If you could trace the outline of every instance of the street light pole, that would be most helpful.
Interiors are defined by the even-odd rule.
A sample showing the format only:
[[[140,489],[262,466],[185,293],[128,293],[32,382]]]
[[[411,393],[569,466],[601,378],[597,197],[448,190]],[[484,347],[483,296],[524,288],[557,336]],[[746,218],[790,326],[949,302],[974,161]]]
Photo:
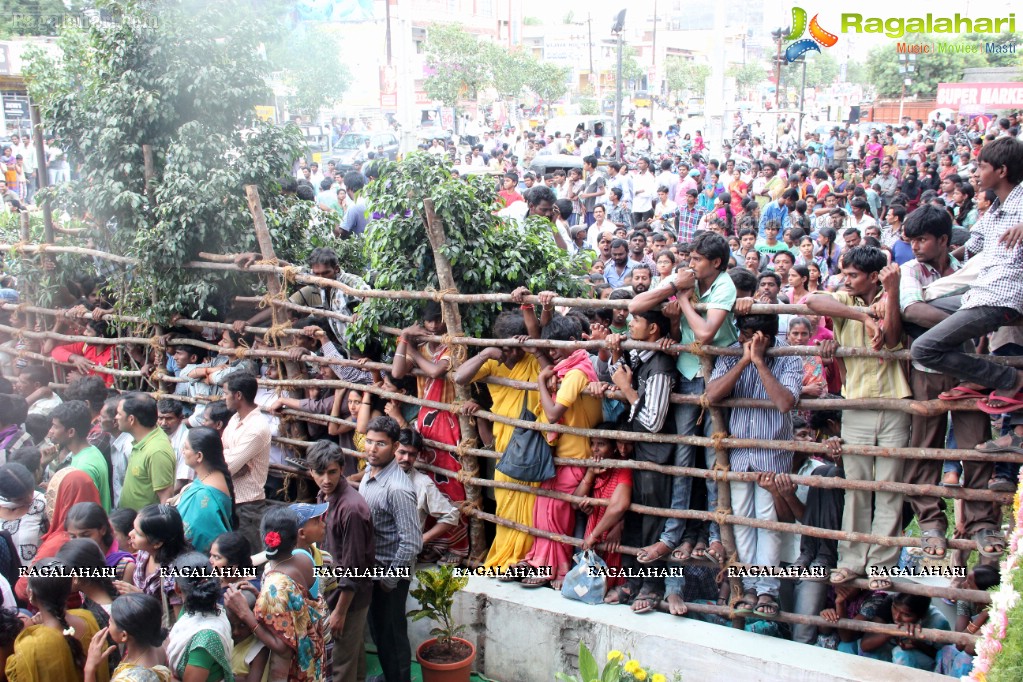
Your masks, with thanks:
[[[618,37],[617,52],[616,97],[615,107],[616,115],[615,129],[616,131],[616,161],[622,162],[622,141],[621,120],[622,116],[621,105],[623,94],[622,80],[623,68],[623,38],[620,30],[617,36]]]
[[[911,85],[912,81],[912,73],[914,72],[916,55],[902,53],[898,55],[899,61],[899,73],[904,76],[900,96],[899,123],[901,124],[903,117],[904,100],[907,86]]]
[[[806,84],[806,70],[807,66],[805,56],[800,59],[802,63],[802,78],[799,102],[799,117],[797,131],[797,146],[802,145],[802,130],[804,114],[804,103]]]
[[[617,35],[617,63],[616,86],[615,113],[615,157],[618,162],[622,162],[622,144],[621,121],[622,115],[621,106],[623,90],[622,77],[623,40],[622,33],[624,26],[624,21],[626,10],[622,9],[616,16],[612,29],[612,33]]]

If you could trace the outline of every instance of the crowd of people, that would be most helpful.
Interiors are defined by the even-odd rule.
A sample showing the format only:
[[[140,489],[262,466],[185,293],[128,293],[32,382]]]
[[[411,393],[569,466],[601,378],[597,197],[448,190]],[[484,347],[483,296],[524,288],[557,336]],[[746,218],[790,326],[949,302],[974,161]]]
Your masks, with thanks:
[[[609,308],[555,309],[556,291],[537,292],[539,305],[523,303],[530,290],[519,287],[491,330],[496,343],[455,366],[440,305],[432,301],[402,330],[393,353],[374,340],[361,350],[348,346],[341,316],[357,311],[360,300],[337,289],[304,286],[291,293],[291,302],[320,313],[290,313],[289,360],[312,379],[340,379],[365,389],[306,388],[300,396],[279,394],[259,382],[281,377],[282,364],[251,354],[267,345],[244,330],[269,318],[270,311],[236,311],[231,325],[172,328],[162,356],[155,348],[36,340],[21,333],[0,340],[0,560],[0,650],[8,679],[165,680],[353,680],[365,678],[364,635],[368,626],[387,682],[409,681],[411,657],[405,610],[416,563],[463,564],[476,554],[497,579],[560,590],[575,561],[574,546],[518,530],[523,526],[578,539],[612,567],[654,569],[608,579],[605,601],[642,614],[662,608],[684,617],[691,602],[725,604],[729,585],[718,569],[729,560],[718,522],[638,514],[629,505],[720,513],[719,486],[727,485],[734,515],[883,537],[903,536],[915,518],[923,544],[916,552],[876,543],[828,540],[740,524],[733,526],[738,563],[808,569],[804,579],[743,578],[743,597],[731,605],[749,630],[951,675],[970,669],[972,651],[917,640],[920,627],[975,632],[987,617],[983,606],[960,600],[954,624],[923,598],[899,593],[883,569],[935,560],[965,568],[968,553],[949,550],[948,534],[974,541],[981,563],[956,585],[982,590],[998,582],[997,559],[1005,549],[998,504],[959,500],[951,530],[942,497],[893,493],[892,482],[1014,491],[1019,468],[974,458],[958,462],[863,455],[862,446],[942,448],[1023,454],[1023,372],[991,357],[1021,355],[1018,323],[1023,307],[1023,148],[1013,123],[966,149],[961,164],[942,155],[948,129],[941,122],[919,127],[928,142],[917,152],[903,130],[891,156],[867,144],[855,152],[844,129],[789,152],[740,138],[720,163],[693,151],[638,158],[635,168],[586,153],[579,170],[540,178],[507,170],[492,210],[547,217],[554,242],[570,252],[590,254],[592,297],[623,302]],[[456,385],[472,386],[475,398],[457,409],[476,419],[483,447],[504,453],[517,430],[478,411],[570,427],[625,432],[622,439],[547,433],[554,456],[581,464],[556,466],[554,477],[526,486],[607,501],[576,504],[514,488],[491,488],[483,506],[513,525],[496,525],[485,548],[471,547],[458,447],[463,441],[459,414],[379,395],[406,395],[452,405]],[[698,401],[671,402],[671,394],[765,401],[727,411],[728,432],[739,439],[826,443],[827,457],[755,446],[728,450],[729,471],[756,473],[755,482],[670,475],[651,469],[598,466],[614,459],[718,470],[715,450],[643,435],[712,436],[711,416]],[[68,309],[45,326],[57,335],[110,336],[103,282],[86,276],[56,294]],[[325,196],[338,185],[347,201],[340,237],[373,229],[359,198],[370,168],[324,177]],[[367,291],[369,273],[345,273],[334,250],[321,246],[308,257],[311,274]],[[924,401],[974,399],[979,409],[912,413],[891,407],[891,398]],[[140,366],[159,395],[122,389],[107,368]],[[839,411],[806,409],[799,400],[822,397],[875,400],[877,407]],[[877,482],[875,491],[798,485],[793,475]],[[842,629],[841,618],[899,625],[904,638]],[[523,347],[524,338],[558,341],[603,340],[600,350]],[[312,414],[300,432],[308,447],[292,453],[275,436],[296,436],[290,414]],[[836,628],[784,624],[775,617],[783,611],[832,620]],[[761,302],[803,304],[807,315],[750,313]],[[734,350],[705,368],[694,344]],[[307,193],[314,173],[305,166],[295,184],[300,200],[327,201]],[[908,349],[911,364],[864,352]],[[25,351],[51,356],[62,380],[55,389],[52,365],[31,360]],[[490,377],[536,383],[536,391],[483,381]],[[304,468],[316,489],[296,484],[287,468]],[[23,309],[6,310],[10,327],[27,327]],[[787,346],[816,347],[810,356],[776,354]],[[53,569],[95,569],[91,577],[64,577]],[[661,350],[628,350],[627,341],[655,342]],[[17,282],[6,279],[4,301],[18,301]],[[388,372],[351,361],[390,361]],[[523,483],[496,469],[493,481]],[[223,578],[197,572],[212,567],[227,569]],[[346,568],[342,578],[315,569]],[[867,590],[850,586],[868,576]]]

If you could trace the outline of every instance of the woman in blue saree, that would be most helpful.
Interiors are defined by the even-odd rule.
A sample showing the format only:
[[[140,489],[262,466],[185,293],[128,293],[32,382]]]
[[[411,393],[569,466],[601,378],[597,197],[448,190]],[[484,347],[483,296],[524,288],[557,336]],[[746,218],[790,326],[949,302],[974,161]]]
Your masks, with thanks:
[[[212,544],[219,535],[237,529],[237,518],[234,512],[234,493],[233,484],[224,458],[222,442],[219,435],[213,428],[199,427],[190,430],[181,451],[185,464],[195,471],[195,479],[184,488],[179,497],[177,507],[184,523],[185,536],[196,550],[207,555]]]

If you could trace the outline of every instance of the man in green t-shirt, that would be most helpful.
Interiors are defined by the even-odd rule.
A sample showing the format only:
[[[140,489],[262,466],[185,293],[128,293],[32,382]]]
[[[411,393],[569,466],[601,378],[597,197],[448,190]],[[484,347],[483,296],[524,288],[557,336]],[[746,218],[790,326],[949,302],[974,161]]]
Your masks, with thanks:
[[[69,465],[88,474],[96,487],[104,510],[109,512],[111,508],[112,493],[111,482],[111,465],[98,448],[89,444],[87,437],[92,425],[92,416],[88,405],[85,401],[71,400],[57,406],[51,413],[51,427],[48,433],[48,439],[57,446],[60,451],[71,453]]]
[[[150,504],[166,502],[174,492],[176,458],[169,439],[157,425],[157,401],[150,396],[140,393],[132,393],[124,397],[118,404],[116,415],[117,428],[123,433],[130,433],[134,439],[119,503],[120,507],[139,510]]]

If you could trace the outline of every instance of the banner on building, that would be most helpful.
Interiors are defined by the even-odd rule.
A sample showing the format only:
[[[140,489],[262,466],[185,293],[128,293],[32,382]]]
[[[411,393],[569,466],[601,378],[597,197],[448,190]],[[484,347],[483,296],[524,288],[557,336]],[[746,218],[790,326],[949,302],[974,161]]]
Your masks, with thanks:
[[[950,108],[963,113],[979,113],[1019,107],[1023,106],[1023,83],[1015,82],[1004,82],[1002,83],[939,83],[937,94],[937,106]]]

